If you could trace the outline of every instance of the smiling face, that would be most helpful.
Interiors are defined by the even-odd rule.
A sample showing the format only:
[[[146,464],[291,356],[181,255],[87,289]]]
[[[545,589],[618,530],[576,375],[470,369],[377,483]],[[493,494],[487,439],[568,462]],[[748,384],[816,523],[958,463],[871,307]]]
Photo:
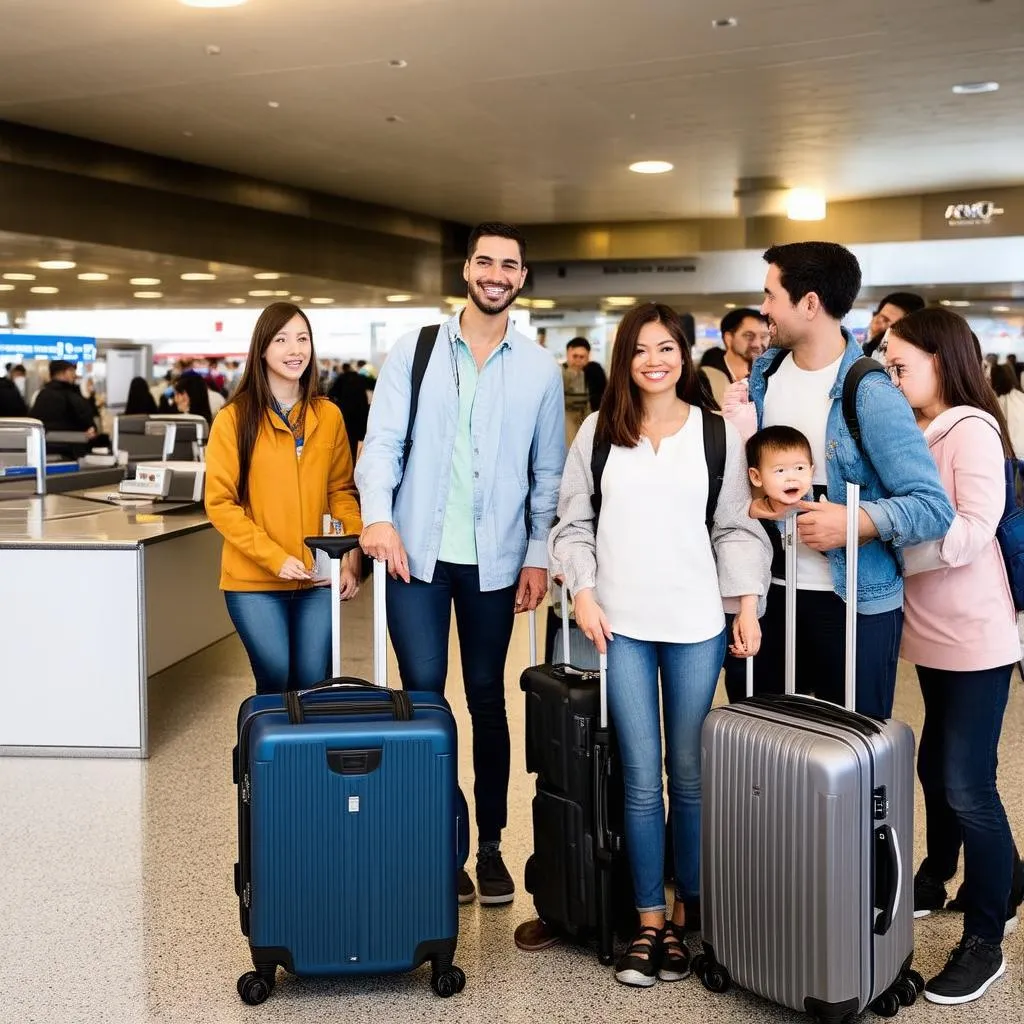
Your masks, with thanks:
[[[766,495],[778,504],[791,505],[801,500],[811,491],[813,480],[813,466],[809,452],[802,448],[786,448],[782,449],[768,449],[763,452],[759,467],[750,467],[749,474],[752,485],[763,489]]]
[[[780,269],[776,264],[770,264],[767,271],[764,289],[765,299],[760,309],[761,314],[768,318],[768,326],[771,341],[779,347],[790,349],[799,344],[806,333],[808,319],[806,313],[807,295],[799,303],[794,304],[782,283]]]
[[[483,314],[494,316],[503,313],[515,300],[525,284],[527,271],[523,264],[519,244],[515,240],[497,236],[481,236],[471,257],[465,263],[463,276],[468,288],[468,297]]]
[[[309,364],[312,350],[309,328],[304,318],[297,313],[271,338],[264,352],[263,358],[266,366],[268,380],[272,388],[275,383],[289,387],[299,380]]]
[[[631,364],[631,375],[633,383],[637,386],[643,395],[652,396],[675,391],[682,373],[683,357],[678,343],[661,323],[655,321],[644,324],[639,333]]]
[[[769,328],[763,321],[748,316],[737,327],[734,332],[726,332],[723,336],[723,341],[727,349],[750,365],[769,347]]]

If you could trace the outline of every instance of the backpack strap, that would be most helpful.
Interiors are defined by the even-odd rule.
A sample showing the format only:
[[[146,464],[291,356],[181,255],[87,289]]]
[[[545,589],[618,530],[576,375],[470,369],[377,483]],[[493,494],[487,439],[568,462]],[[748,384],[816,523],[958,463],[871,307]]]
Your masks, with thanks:
[[[727,446],[725,419],[708,410],[702,410],[704,455],[708,473],[708,495],[705,518],[706,528],[711,531],[724,476]],[[601,482],[610,451],[610,445],[594,441],[591,457],[591,472],[593,480],[593,491],[591,495],[591,504],[594,512],[595,532],[600,515],[602,501]]]
[[[410,382],[411,386],[410,397],[410,407],[406,435],[404,442],[401,478],[395,489],[395,494],[401,486],[408,464],[413,443],[413,431],[418,409],[419,398],[423,380],[440,330],[440,324],[422,327],[418,336],[412,364]]]
[[[702,414],[704,430],[703,435],[704,454],[708,473],[708,495],[705,520],[709,536],[712,531],[715,513],[724,477],[727,447],[726,427],[724,417],[703,409]]]
[[[886,373],[885,368],[871,357],[861,357],[851,365],[844,380],[842,394],[842,412],[848,431],[863,456],[864,452],[861,442],[861,435],[856,406],[857,391],[862,380],[868,375],[874,372]]]

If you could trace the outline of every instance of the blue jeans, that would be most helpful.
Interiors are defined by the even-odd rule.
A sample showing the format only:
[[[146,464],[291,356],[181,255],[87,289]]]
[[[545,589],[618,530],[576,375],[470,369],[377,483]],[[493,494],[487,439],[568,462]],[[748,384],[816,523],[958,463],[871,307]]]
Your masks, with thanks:
[[[448,671],[448,655],[451,614],[454,603],[464,684],[471,721],[477,823],[480,842],[498,841],[507,822],[507,801],[510,767],[510,741],[505,702],[505,663],[514,622],[515,585],[495,591],[481,592],[477,566],[438,562],[430,584],[414,577],[409,584],[389,578],[387,585],[387,610],[389,630],[404,688],[444,694]]]
[[[331,662],[331,589],[324,587],[292,590],[247,592],[225,591],[227,610],[249,657],[258,694],[282,692],[289,689],[308,688],[321,682],[329,675]]]
[[[996,787],[997,751],[1013,666],[973,672],[944,671],[920,666],[916,667],[926,708],[918,756],[918,773],[925,797],[927,854],[920,871],[945,883],[955,874],[962,842],[964,853],[964,890],[967,895],[964,919],[964,935],[976,935],[986,942],[999,944],[1002,940],[1014,862],[1014,845],[1006,814]]]
[[[726,646],[725,631],[710,640],[690,645],[641,641],[616,634],[608,648],[608,703],[619,744],[625,788],[625,833],[637,909],[641,912],[665,909],[664,886],[665,821],[658,677],[660,668],[665,731],[677,899],[697,900],[699,892],[700,815],[701,811],[701,728],[712,703]]]

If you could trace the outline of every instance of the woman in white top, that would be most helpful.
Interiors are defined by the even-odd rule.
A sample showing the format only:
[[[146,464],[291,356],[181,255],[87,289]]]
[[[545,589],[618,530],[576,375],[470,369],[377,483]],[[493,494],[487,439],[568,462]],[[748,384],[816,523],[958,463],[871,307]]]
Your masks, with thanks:
[[[726,456],[721,488],[708,530],[709,469],[704,454],[704,434],[715,407],[709,393],[702,390],[678,316],[666,305],[648,303],[628,311],[618,329],[602,409],[584,422],[569,453],[561,485],[557,522],[549,541],[553,575],[562,575],[575,599],[576,624],[608,658],[608,701],[621,752],[626,796],[626,839],[641,929],[615,968],[618,981],[643,987],[688,976],[690,962],[682,932],[699,927],[700,731],[714,695],[727,644],[723,598],[738,598],[731,651],[742,657],[752,657],[761,643],[758,619],[769,579],[770,550],[763,529],[748,517],[749,498],[746,465],[738,432],[725,422]],[[659,705],[663,700],[677,896],[667,923],[663,881],[665,825]],[[591,465],[595,447],[608,453],[597,503]]]

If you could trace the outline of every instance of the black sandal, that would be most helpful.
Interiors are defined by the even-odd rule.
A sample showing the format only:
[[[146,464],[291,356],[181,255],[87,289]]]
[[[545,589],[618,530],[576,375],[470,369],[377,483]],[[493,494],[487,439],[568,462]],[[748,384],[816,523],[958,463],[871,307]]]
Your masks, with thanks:
[[[654,985],[657,979],[662,957],[662,931],[653,926],[643,926],[638,932],[623,955],[616,964],[615,971],[616,980],[624,984],[636,987],[649,987]]]
[[[683,980],[691,974],[691,955],[684,937],[685,926],[668,921],[662,934],[662,949],[661,962],[658,974],[659,979],[666,982],[673,982]]]

